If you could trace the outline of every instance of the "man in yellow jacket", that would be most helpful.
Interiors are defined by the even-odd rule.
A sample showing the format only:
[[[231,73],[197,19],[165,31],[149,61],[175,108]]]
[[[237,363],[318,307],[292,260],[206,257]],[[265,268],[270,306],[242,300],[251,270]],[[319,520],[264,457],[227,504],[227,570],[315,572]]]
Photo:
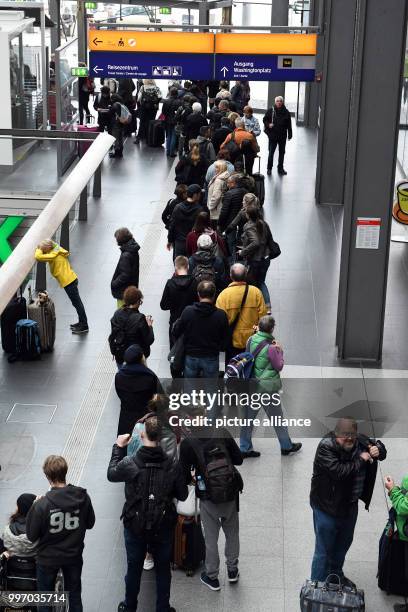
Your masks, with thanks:
[[[229,325],[233,328],[232,341],[226,352],[226,365],[236,355],[246,350],[246,344],[248,339],[254,332],[254,326],[257,325],[260,318],[267,314],[267,310],[264,299],[260,290],[256,287],[252,285],[248,285],[246,281],[247,275],[247,269],[242,263],[236,263],[231,267],[230,272],[231,282],[228,287],[221,292],[216,302],[216,307],[225,311],[227,315]],[[244,303],[243,302],[247,285],[248,288]]]
[[[78,315],[79,322],[71,325],[72,333],[77,335],[87,333],[89,330],[85,309],[79,294],[78,285],[78,277],[71,267],[68,258],[69,252],[56,243],[49,239],[42,241],[38,246],[35,252],[35,260],[42,262],[48,262],[51,274],[55,277],[59,284],[66,292]]]

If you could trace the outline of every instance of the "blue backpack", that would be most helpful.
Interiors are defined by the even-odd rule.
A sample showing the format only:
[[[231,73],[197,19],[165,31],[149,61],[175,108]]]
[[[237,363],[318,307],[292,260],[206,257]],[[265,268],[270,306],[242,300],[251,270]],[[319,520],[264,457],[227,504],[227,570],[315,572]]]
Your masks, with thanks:
[[[270,344],[269,340],[265,340],[261,342],[253,352],[242,352],[231,359],[228,364],[224,376],[224,380],[233,379],[243,380],[251,378],[255,362],[257,356],[264,347]]]
[[[9,361],[24,360],[33,360],[40,359],[41,355],[41,345],[38,324],[37,322],[30,319],[21,319],[17,321],[15,330],[16,336],[16,349],[14,355],[10,356]]]

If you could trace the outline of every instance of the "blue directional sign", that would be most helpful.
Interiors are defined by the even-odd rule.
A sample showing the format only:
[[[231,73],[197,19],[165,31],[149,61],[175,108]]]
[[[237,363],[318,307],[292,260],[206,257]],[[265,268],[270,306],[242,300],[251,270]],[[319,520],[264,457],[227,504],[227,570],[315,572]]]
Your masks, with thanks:
[[[224,54],[217,54],[215,65],[215,79],[265,81],[315,81],[315,56],[283,56],[262,54],[246,55]]]
[[[89,56],[90,67],[89,76],[96,77],[130,78],[139,79],[147,78],[172,80],[187,79],[209,80],[213,79],[214,54],[195,53],[194,55],[186,53],[161,53],[90,51]]]

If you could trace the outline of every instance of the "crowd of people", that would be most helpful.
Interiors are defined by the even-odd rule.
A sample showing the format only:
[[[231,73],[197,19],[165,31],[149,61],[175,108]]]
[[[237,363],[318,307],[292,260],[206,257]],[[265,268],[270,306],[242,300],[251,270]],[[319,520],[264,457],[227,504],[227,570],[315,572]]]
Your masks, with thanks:
[[[230,91],[227,83],[208,84],[187,82],[182,86],[173,82],[162,108],[169,157],[182,154],[175,170],[176,190],[161,214],[168,235],[167,248],[172,252],[174,271],[165,284],[159,307],[169,313],[169,357],[172,380],[167,388],[147,362],[155,340],[153,319],[142,312],[143,296],[139,271],[143,251],[128,228],[118,228],[113,236],[121,253],[110,284],[117,308],[111,320],[109,346],[116,363],[115,388],[120,406],[117,434],[107,472],[109,482],[125,482],[125,503],[122,514],[127,562],[124,599],[118,604],[118,612],[136,612],[143,570],[156,569],[156,612],[176,612],[170,603],[171,573],[178,519],[176,502],[192,498],[196,525],[203,528],[205,551],[201,582],[212,591],[220,590],[218,541],[220,528],[224,531],[227,580],[231,585],[239,581],[239,498],[245,486],[237,467],[246,459],[261,457],[253,445],[253,423],[257,413],[248,407],[236,442],[228,428],[213,429],[202,423],[207,411],[204,405],[187,404],[183,413],[200,424],[190,428],[170,417],[168,392],[176,383],[184,390],[212,380],[217,385],[232,364],[236,365],[244,352],[253,358],[252,377],[280,396],[285,352],[276,337],[267,282],[269,264],[280,252],[265,217],[252,175],[261,128],[249,105],[249,85],[239,81]],[[387,458],[384,443],[359,434],[355,420],[342,418],[318,445],[314,461],[310,497],[316,541],[310,579],[323,582],[331,574],[337,574],[345,586],[356,586],[342,571],[346,555],[352,544],[360,499],[369,509],[379,462]],[[60,568],[63,573],[72,612],[82,612],[81,593],[82,556],[86,531],[93,528],[96,518],[86,489],[66,483],[68,465],[63,457],[52,455],[45,460],[43,470],[50,487],[45,495],[22,494],[2,536],[3,556],[10,558],[17,555],[36,558],[37,589],[51,592]],[[34,257],[50,264],[50,270],[75,306],[79,321],[71,325],[74,335],[90,331],[78,289],[78,278],[70,266],[67,251],[48,238],[40,243]],[[107,82],[95,102],[100,129],[124,131],[117,104],[134,110],[133,81],[114,93]],[[279,147],[278,173],[285,174],[283,163],[286,138],[291,138],[290,116],[281,98],[275,99],[275,108],[265,114],[264,124],[269,140],[268,172],[272,167],[274,150]],[[138,128],[135,141],[145,140],[148,124],[157,115],[161,94],[153,81],[145,81],[137,85]],[[397,514],[400,537],[407,542],[408,501],[406,490],[387,476],[385,486]],[[292,441],[287,426],[274,425],[282,457],[299,452],[303,444]],[[283,417],[282,395],[279,401],[263,408],[269,417]],[[123,150],[123,136],[116,134],[116,152]],[[225,354],[225,365],[220,369],[220,355]]]

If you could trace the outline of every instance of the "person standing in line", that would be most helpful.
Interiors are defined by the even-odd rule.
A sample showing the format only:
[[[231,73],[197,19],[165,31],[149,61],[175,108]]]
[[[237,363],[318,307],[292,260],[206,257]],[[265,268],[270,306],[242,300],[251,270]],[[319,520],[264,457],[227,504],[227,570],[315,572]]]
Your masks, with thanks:
[[[202,191],[200,185],[196,184],[191,184],[187,189],[187,197],[185,201],[180,203],[174,208],[170,221],[168,235],[168,239],[167,250],[173,249],[173,261],[179,255],[186,256],[186,242],[187,236],[194,226],[197,216],[202,210],[200,202],[202,195]]]
[[[149,122],[154,120],[156,116],[161,98],[161,91],[156,85],[154,79],[143,79],[143,83],[138,93],[137,99],[139,115],[139,127],[136,138],[134,142],[135,144],[139,144],[143,140],[147,140]]]
[[[43,471],[49,483],[50,488],[45,495],[37,498],[28,513],[26,521],[26,530],[28,539],[32,542],[38,541],[37,558],[37,583],[38,591],[54,592],[56,577],[61,568],[64,578],[64,588],[69,594],[69,612],[83,612],[81,593],[81,578],[83,561],[82,557],[86,530],[93,528],[95,523],[95,515],[91,500],[86,489],[66,483],[66,478],[68,466],[64,457],[56,455],[50,455],[44,460]],[[51,606],[39,606],[39,612],[51,612]]]
[[[99,132],[103,132],[109,129],[111,121],[110,109],[112,104],[111,100],[111,96],[110,87],[103,85],[101,88],[100,93],[95,96],[94,103],[94,110],[96,110],[98,114],[98,126]]]
[[[221,145],[221,149],[225,149],[229,150],[231,156],[231,160],[235,161],[243,157],[245,164],[245,171],[251,176],[255,158],[260,150],[256,139],[253,133],[248,132],[245,127],[245,120],[238,116],[235,121],[235,129],[232,134],[229,134]]]
[[[284,104],[284,100],[282,96],[275,97],[275,103],[274,107],[268,110],[263,118],[264,130],[269,140],[269,152],[267,166],[267,174],[271,175],[274,155],[277,145],[279,149],[278,166],[278,174],[282,176],[288,174],[284,168],[284,160],[286,145],[286,140],[292,140],[292,130],[291,117],[290,113]]]
[[[163,101],[162,109],[162,113],[164,117],[164,124],[166,136],[166,155],[169,157],[176,157],[177,136],[176,135],[176,115],[178,108],[182,105],[182,101],[178,96],[178,91],[175,87],[171,87],[169,91],[169,97]]]
[[[186,242],[187,256],[189,257],[197,251],[197,242],[199,237],[203,234],[207,234],[216,246],[217,254],[221,257],[226,257],[227,255],[225,244],[221,237],[211,226],[209,214],[207,211],[202,211],[197,215],[196,220],[191,232],[187,236]]]
[[[134,239],[133,235],[128,228],[123,227],[115,231],[114,236],[120,249],[121,253],[120,257],[111,281],[111,291],[112,295],[117,301],[117,308],[123,307],[123,293],[126,288],[132,285],[138,287],[139,285],[139,254],[140,246]]]
[[[210,162],[207,158],[201,155],[199,146],[196,140],[193,139],[189,141],[189,154],[181,157],[176,166],[175,171],[175,179],[177,184],[196,185],[198,184],[202,190],[205,183],[205,178]]]
[[[241,184],[242,175],[233,172],[227,179],[227,185],[228,189],[223,197],[218,222],[219,226],[219,230],[221,233],[226,232],[226,239],[230,256],[230,261],[233,261],[235,257],[235,249],[237,242],[237,235],[236,228],[229,230],[230,225],[243,207],[243,200],[248,190]]]
[[[79,123],[82,124],[84,123],[84,110],[85,112],[85,124],[91,120],[91,114],[89,108],[89,101],[90,97],[94,92],[95,88],[94,79],[89,77],[78,77],[78,96],[79,118]],[[82,62],[79,62],[79,65],[86,65]]]
[[[222,150],[220,148],[222,144],[225,140],[233,131],[228,116],[222,116],[220,122],[220,126],[214,130],[211,138],[215,151],[217,155],[217,159],[227,159],[224,157],[219,157],[219,153],[228,153],[228,161],[230,160],[230,156],[228,151]]]
[[[171,198],[167,203],[163,211],[162,216],[162,220],[165,226],[165,230],[169,230],[171,217],[174,210],[176,206],[187,199],[187,186],[183,184],[176,185],[174,192],[175,198]]]
[[[387,452],[383,443],[358,433],[356,420],[350,418],[338,419],[334,431],[330,432],[320,441],[315,454],[311,484],[310,503],[312,508],[315,537],[315,547],[311,570],[311,580],[324,582],[329,574],[339,575],[342,585],[355,587],[354,583],[344,575],[343,568],[346,555],[352,543],[358,514],[358,503],[361,498],[367,511],[369,508],[374,488],[378,463],[386,458]]]
[[[261,130],[258,119],[253,115],[253,109],[249,106],[245,106],[243,111],[245,126],[246,131],[253,134],[257,138],[261,134]]]
[[[206,119],[202,113],[202,105],[198,102],[194,102],[192,105],[192,112],[187,116],[185,124],[185,130],[186,142],[189,143],[193,139],[197,139],[200,133],[200,128],[209,124]]]
[[[88,333],[89,329],[85,309],[79,294],[78,285],[78,277],[71,267],[68,258],[69,252],[65,249],[50,239],[46,239],[39,244],[35,252],[35,259],[40,262],[48,262],[51,273],[65,291],[69,298],[78,315],[78,323],[71,324],[70,327],[73,334],[78,335]]]
[[[162,433],[162,425],[157,416],[153,414],[144,419],[144,429],[139,433],[143,444],[133,456],[126,456],[126,447],[130,441],[130,434],[119,436],[112,450],[112,454],[107,473],[107,477],[110,482],[124,482],[126,499],[122,514],[124,527],[124,537],[127,556],[127,573],[125,578],[126,592],[124,601],[119,603],[118,612],[135,612],[138,607],[138,598],[144,561],[148,550],[153,556],[156,575],[156,612],[176,612],[170,604],[171,580],[171,559],[177,515],[173,499],[187,500],[188,490],[184,475],[179,464],[168,458],[159,444]]]
[[[172,333],[172,327],[175,322],[181,315],[185,307],[192,304],[197,301],[197,284],[194,278],[189,272],[189,262],[186,256],[176,256],[174,263],[175,270],[173,276],[166,282],[160,303],[160,308],[165,311],[170,310],[169,327],[169,342],[170,348],[174,345],[174,339]]]
[[[250,98],[250,87],[248,82],[244,81],[236,81],[235,85],[231,88],[231,98],[233,102],[236,106],[236,110],[241,116],[243,113],[243,109],[248,105]]]
[[[217,227],[223,200],[223,198],[228,188],[228,179],[230,175],[228,170],[226,160],[217,160],[215,163],[215,174],[208,184],[207,206],[210,211],[210,217],[212,225],[215,229]]]

